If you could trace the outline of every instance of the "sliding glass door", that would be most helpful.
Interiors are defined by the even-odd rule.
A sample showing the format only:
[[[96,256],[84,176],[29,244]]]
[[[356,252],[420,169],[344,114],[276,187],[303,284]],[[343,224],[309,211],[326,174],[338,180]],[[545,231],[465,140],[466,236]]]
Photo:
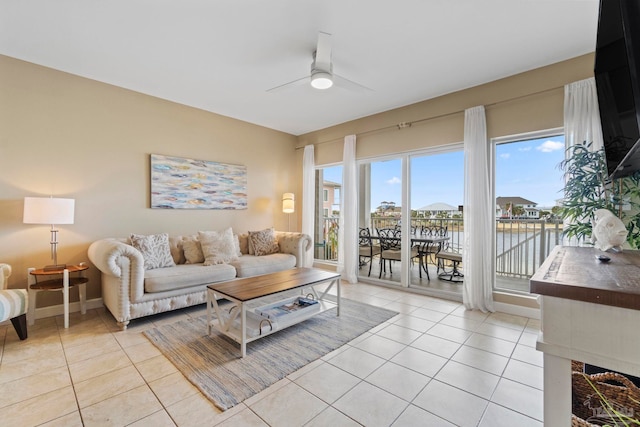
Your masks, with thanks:
[[[359,193],[360,261],[359,280],[432,290],[445,294],[460,294],[462,285],[439,280],[436,268],[436,253],[441,250],[459,252],[462,244],[463,154],[461,144],[442,149],[427,151],[417,154],[409,154],[399,157],[361,162],[359,166]]]
[[[359,243],[360,264],[359,277],[378,279],[398,285],[402,282],[402,267],[403,261],[401,247],[402,215],[402,191],[403,161],[399,158],[392,158],[361,163],[359,167],[358,218],[360,236]]]
[[[464,192],[464,158],[461,146],[454,146],[445,151],[439,150],[410,156],[410,194],[411,230],[414,237],[413,245],[417,250],[418,255],[410,266],[410,282],[408,286],[457,294],[461,293],[461,284],[438,279],[438,253],[443,251],[461,253],[464,232],[462,215]],[[450,265],[444,265],[448,270]]]

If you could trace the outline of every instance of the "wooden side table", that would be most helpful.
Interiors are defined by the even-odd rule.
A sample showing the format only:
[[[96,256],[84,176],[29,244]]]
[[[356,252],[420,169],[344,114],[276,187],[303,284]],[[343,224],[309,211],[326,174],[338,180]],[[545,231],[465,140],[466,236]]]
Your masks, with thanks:
[[[79,288],[79,295],[82,315],[86,313],[86,284],[89,280],[85,275],[88,266],[83,263],[76,265],[68,265],[66,268],[58,270],[51,270],[28,268],[28,282],[29,306],[28,321],[29,325],[33,325],[35,320],[36,294],[41,291],[62,291],[63,295],[64,311],[64,327],[69,328],[69,288],[77,285]],[[78,273],[77,277],[70,277],[70,273]]]

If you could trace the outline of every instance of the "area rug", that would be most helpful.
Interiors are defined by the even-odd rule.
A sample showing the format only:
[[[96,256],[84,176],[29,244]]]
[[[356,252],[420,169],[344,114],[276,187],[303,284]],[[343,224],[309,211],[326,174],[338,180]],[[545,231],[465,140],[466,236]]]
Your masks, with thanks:
[[[148,339],[206,396],[220,409],[227,410],[309,363],[323,356],[394,316],[397,312],[342,298],[340,316],[336,316],[335,308],[283,330],[247,344],[247,357],[240,358],[240,345],[215,331],[208,337],[206,329],[206,315],[161,326],[144,332]]]

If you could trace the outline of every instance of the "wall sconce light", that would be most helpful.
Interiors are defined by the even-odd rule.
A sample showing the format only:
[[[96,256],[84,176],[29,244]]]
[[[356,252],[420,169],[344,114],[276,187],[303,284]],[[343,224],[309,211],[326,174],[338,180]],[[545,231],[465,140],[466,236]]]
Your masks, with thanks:
[[[53,265],[46,266],[44,270],[57,270],[64,269],[66,265],[57,263],[57,235],[58,231],[55,227],[55,225],[74,223],[74,210],[75,200],[73,199],[47,197],[25,197],[24,202],[23,223],[28,224],[51,224],[51,256],[53,260]]]
[[[288,231],[290,231],[290,214],[294,212],[295,210],[295,203],[294,194],[292,193],[284,193],[282,199],[282,207],[283,213],[287,213],[288,215]]]

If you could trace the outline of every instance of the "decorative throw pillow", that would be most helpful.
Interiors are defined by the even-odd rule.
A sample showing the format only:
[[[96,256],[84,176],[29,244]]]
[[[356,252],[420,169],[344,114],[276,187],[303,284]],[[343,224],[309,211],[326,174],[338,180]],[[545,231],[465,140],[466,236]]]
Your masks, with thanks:
[[[249,243],[248,234],[240,234],[239,236],[238,234],[240,252],[243,254],[249,254]]]
[[[184,264],[186,260],[184,254],[182,244],[183,239],[182,236],[169,236],[169,245],[171,254],[175,264]]]
[[[183,248],[186,262],[190,264],[203,263],[205,259],[202,249],[201,244],[197,239],[185,239],[182,243]]]
[[[234,244],[236,252],[236,256],[239,257],[243,256],[242,255],[242,252],[240,248],[240,242],[239,237],[238,235],[234,233],[233,236],[234,240]]]
[[[149,270],[159,268],[175,266],[175,263],[172,257],[169,244],[169,240],[167,232],[162,234],[150,235],[143,235],[131,234],[130,237],[131,245],[140,251],[143,257],[145,270]]]
[[[272,228],[267,229],[255,232],[249,232],[249,240],[250,244],[253,248],[254,254],[257,256],[267,255],[279,252],[279,247],[276,239],[274,229]]]
[[[221,232],[213,231],[198,232],[198,240],[200,241],[205,260],[204,261],[204,265],[212,265],[226,263],[237,260],[237,254],[232,229],[229,228]]]

